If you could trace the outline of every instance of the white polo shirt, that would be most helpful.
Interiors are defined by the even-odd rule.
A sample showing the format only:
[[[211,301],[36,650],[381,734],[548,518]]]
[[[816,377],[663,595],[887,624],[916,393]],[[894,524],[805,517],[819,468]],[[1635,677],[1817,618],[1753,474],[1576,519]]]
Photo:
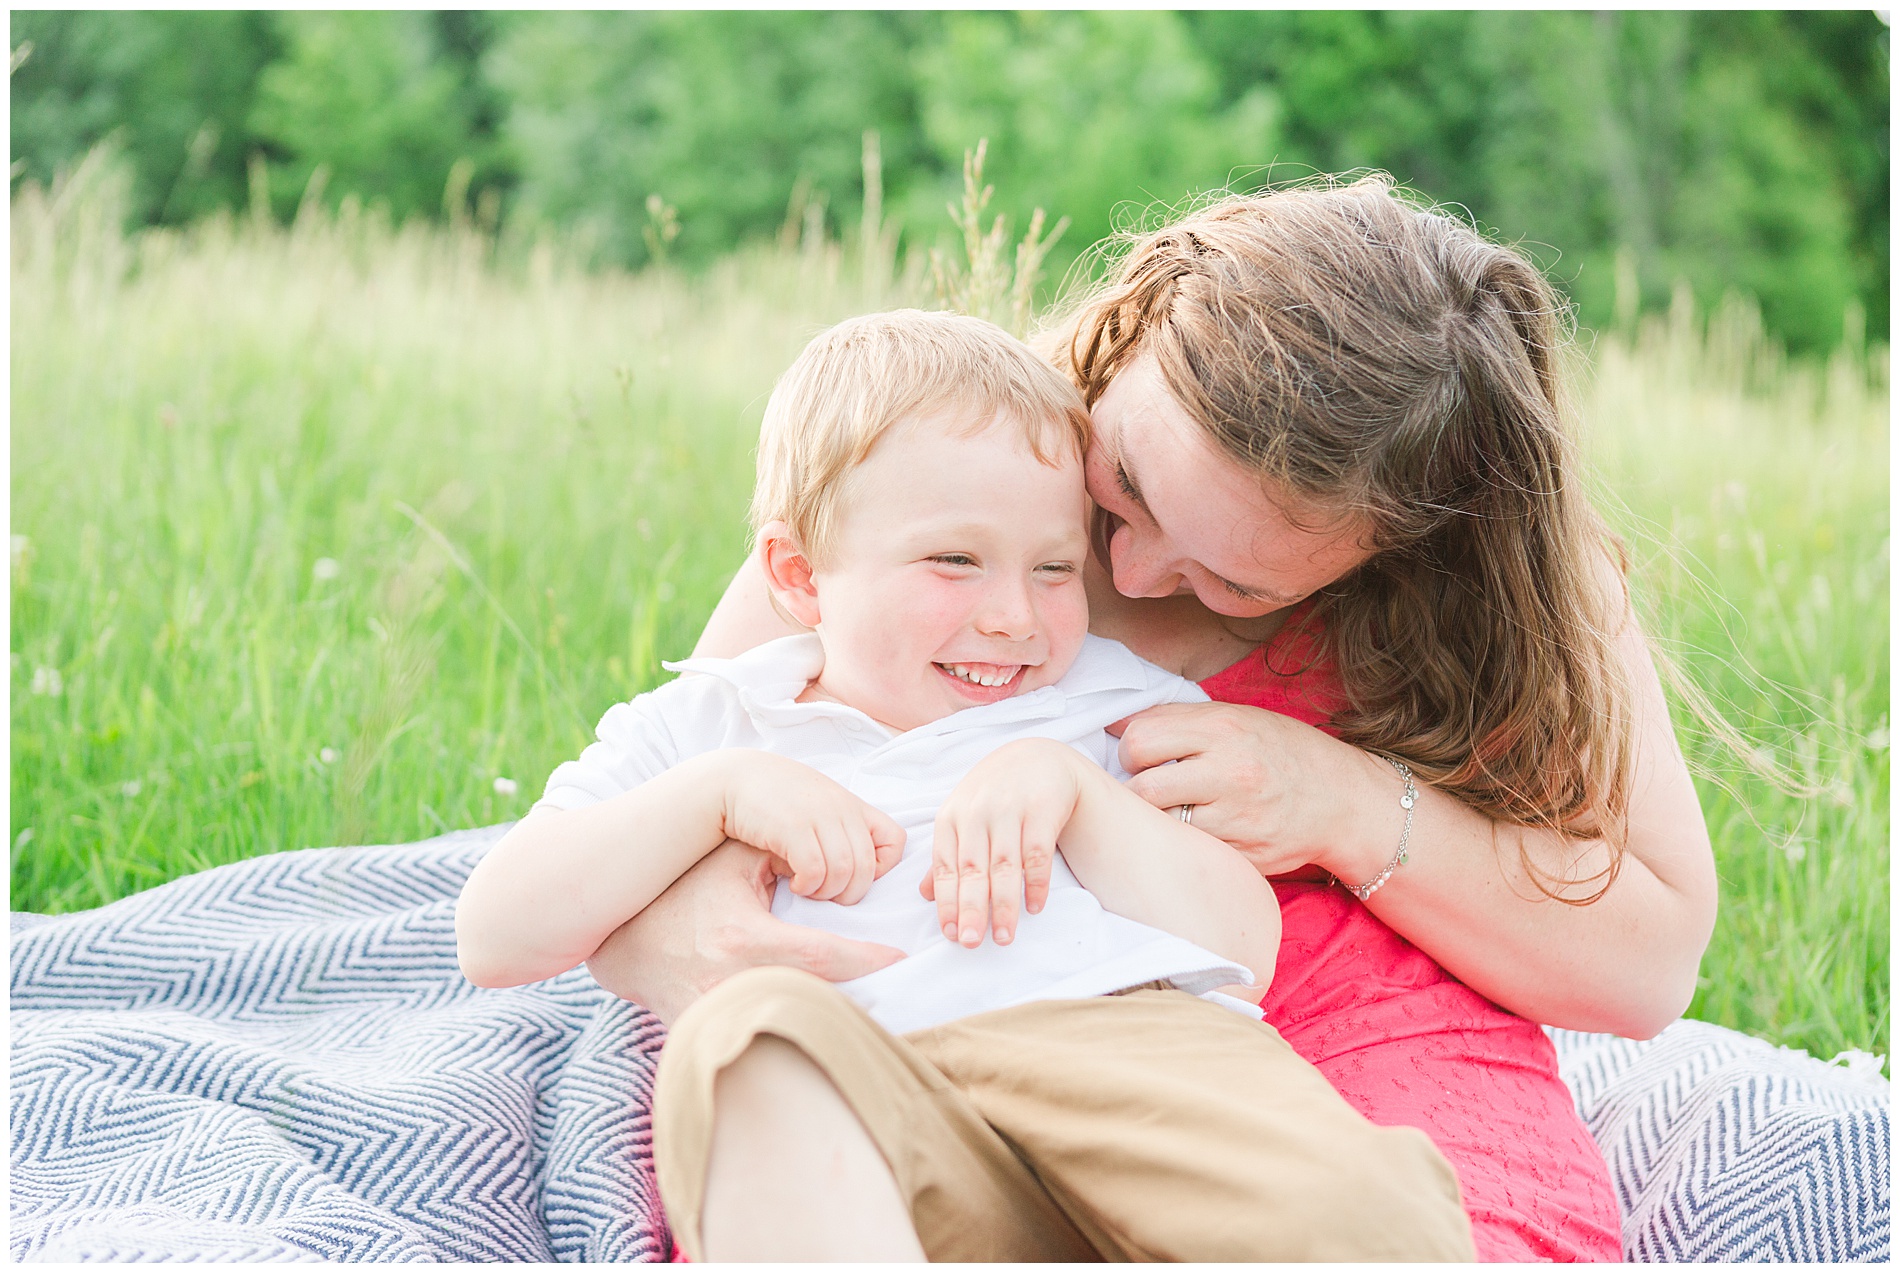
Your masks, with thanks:
[[[1207,701],[1197,686],[1140,659],[1118,643],[1090,635],[1070,672],[1056,684],[998,702],[971,707],[899,735],[842,703],[795,701],[823,667],[823,649],[815,634],[771,641],[735,659],[691,659],[664,666],[687,675],[607,711],[597,730],[598,741],[552,773],[540,804],[570,810],[613,797],[696,755],[731,746],[769,751],[808,764],[895,819],[907,832],[903,858],[853,906],[795,896],[781,879],[771,910],[786,921],[903,949],[908,959],[840,986],[894,1034],[923,1029],[972,1014],[1036,1000],[1093,997],[1159,979],[1199,995],[1222,985],[1253,982],[1252,972],[1180,938],[1106,911],[1057,857],[1044,911],[1022,915],[1012,944],[967,949],[942,937],[934,903],[921,896],[938,808],[977,761],[1011,740],[1041,736],[1068,744],[1124,781],[1115,741],[1105,726],[1160,703]]]

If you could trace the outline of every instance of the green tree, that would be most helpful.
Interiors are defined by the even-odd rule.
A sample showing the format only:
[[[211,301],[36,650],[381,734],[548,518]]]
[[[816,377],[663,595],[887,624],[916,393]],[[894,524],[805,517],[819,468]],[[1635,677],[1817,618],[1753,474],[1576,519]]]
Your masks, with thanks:
[[[935,20],[926,15],[859,12],[635,13],[584,12],[540,15],[514,25],[487,59],[487,73],[511,103],[506,129],[522,177],[521,204],[530,214],[555,223],[585,222],[612,260],[643,261],[647,197],[656,194],[678,211],[680,230],[673,252],[689,260],[704,259],[745,237],[776,231],[796,186],[840,212],[858,206],[861,131],[876,127],[882,134],[885,171],[897,186],[925,159],[918,141],[907,49]]]
[[[997,188],[997,209],[1013,213],[1020,227],[1034,205],[1073,219],[1063,245],[1069,255],[1158,204],[1176,205],[1189,195],[1248,180],[1273,161],[1278,144],[1272,97],[1258,86],[1222,104],[1218,75],[1193,47],[1179,18],[1170,12],[1107,12],[957,13],[946,16],[942,38],[919,48],[916,59],[923,129],[944,173],[959,173],[962,154],[980,138],[989,138],[988,178]],[[917,191],[908,202],[911,224],[935,225],[950,188],[941,180]]]
[[[1622,248],[1632,253],[1644,302],[1661,305],[1677,279],[1688,279],[1706,304],[1735,289],[1758,296],[1768,325],[1799,348],[1826,348],[1841,338],[1843,312],[1858,299],[1875,333],[1887,332],[1887,27],[1869,13],[1410,13],[1225,11],[1190,15],[1197,45],[1219,70],[1224,101],[1265,83],[1278,94],[1291,171],[1381,167],[1434,198],[1464,204],[1489,228],[1525,243],[1571,292],[1586,323],[1610,323],[1615,311],[1615,259]]]
[[[272,189],[279,206],[295,202],[320,164],[328,171],[328,189],[334,197],[348,192],[386,201],[394,217],[439,211],[451,167],[462,158],[481,165],[491,181],[501,165],[492,141],[478,136],[479,89],[471,85],[472,60],[465,48],[461,60],[443,48],[441,15],[410,11],[294,11],[278,15],[285,52],[262,73],[251,118],[255,134],[268,143],[278,167]]]
[[[111,136],[133,168],[133,215],[142,222],[179,222],[245,200],[245,162],[260,150],[270,161],[277,209],[288,214],[321,163],[331,192],[383,199],[396,215],[436,215],[452,165],[471,160],[474,188],[512,192],[512,217],[588,228],[607,260],[645,261],[649,198],[678,215],[679,236],[652,239],[689,264],[779,228],[790,200],[837,229],[858,209],[860,135],[881,134],[886,209],[913,239],[945,238],[964,151],[986,136],[996,205],[1017,223],[1037,204],[1073,222],[1052,268],[1138,210],[1210,188],[1377,166],[1530,249],[1570,291],[1586,324],[1614,321],[1619,255],[1628,250],[1643,303],[1659,306],[1682,278],[1710,305],[1731,289],[1758,296],[1768,325],[1798,349],[1826,348],[1841,338],[1843,313],[1858,300],[1874,337],[1888,333],[1889,30],[1869,12],[1214,12],[519,12],[20,12],[10,18],[12,44],[34,47],[11,81],[14,177],[42,180]]]
[[[10,16],[10,45],[32,47],[12,78],[10,135],[15,178],[49,182],[57,170],[109,136],[117,141],[132,168],[132,213],[141,223],[182,222],[243,200],[245,156],[255,143],[248,121],[259,73],[278,53],[276,31],[267,14],[235,11],[155,12],[129,11],[14,11]]]

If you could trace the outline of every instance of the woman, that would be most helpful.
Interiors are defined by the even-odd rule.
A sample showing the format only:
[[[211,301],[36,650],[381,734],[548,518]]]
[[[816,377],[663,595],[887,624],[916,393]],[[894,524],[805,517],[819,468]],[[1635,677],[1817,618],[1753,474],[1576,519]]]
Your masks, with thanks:
[[[1619,1259],[1621,1246],[1605,1167],[1575,1113],[1538,1023],[1649,1037],[1685,1009],[1713,923],[1716,881],[1706,830],[1645,641],[1631,615],[1614,544],[1586,502],[1563,420],[1561,304],[1534,266],[1450,218],[1410,207],[1380,178],[1221,201],[1135,242],[1108,283],[1073,306],[1042,347],[1081,387],[1096,425],[1087,472],[1098,515],[1092,628],[1205,685],[1217,703],[1156,709],[1129,722],[1121,743],[1139,793],[1229,842],[1277,885],[1285,933],[1266,1018],[1373,1123],[1421,1127],[1454,1165],[1482,1259]],[[788,963],[840,980],[879,967],[891,953],[782,928],[764,914],[770,870],[752,850],[729,845],[613,938],[591,962],[602,983],[671,1017],[705,987],[752,963]],[[786,631],[756,578],[742,571],[709,623],[698,652],[730,655]]]

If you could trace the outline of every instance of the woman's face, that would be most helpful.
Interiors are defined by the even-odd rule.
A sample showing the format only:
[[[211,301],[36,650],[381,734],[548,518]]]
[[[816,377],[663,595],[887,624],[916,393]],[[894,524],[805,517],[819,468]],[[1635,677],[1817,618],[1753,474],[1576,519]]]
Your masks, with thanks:
[[[1212,611],[1232,617],[1258,617],[1295,604],[1353,570],[1371,555],[1369,529],[1360,518],[1328,518],[1276,495],[1269,484],[1220,453],[1168,391],[1156,360],[1145,354],[1118,373],[1093,407],[1094,437],[1086,462],[1086,485],[1098,508],[1093,533],[1095,552],[1111,569],[1116,590],[1129,597],[1159,597],[1191,592]]]

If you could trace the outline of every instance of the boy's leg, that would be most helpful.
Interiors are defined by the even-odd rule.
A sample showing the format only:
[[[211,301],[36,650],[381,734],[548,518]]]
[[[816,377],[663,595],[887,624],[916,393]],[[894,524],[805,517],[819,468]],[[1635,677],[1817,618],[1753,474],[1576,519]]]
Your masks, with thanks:
[[[716,1262],[867,1260],[921,1262],[926,1258],[890,1169],[858,1119],[826,1077],[800,1051],[780,1039],[762,1035],[716,1078],[714,1123],[700,1223],[705,1259]]]
[[[720,1079],[743,1057],[782,1057],[775,1049],[756,1050],[761,1039],[780,1041],[809,1064],[803,1068],[839,1096],[883,1157],[924,1252],[933,1260],[986,1261],[1094,1260],[1099,1256],[1008,1146],[926,1059],[880,1027],[834,986],[808,974],[785,968],[757,968],[733,977],[696,1002],[674,1025],[661,1056],[654,1099],[655,1152],[660,1189],[676,1238],[693,1260],[706,1260],[715,1221],[723,1244],[735,1210],[743,1220],[746,1203],[717,1197],[732,1182],[708,1179],[719,1135],[746,1130],[741,1120],[722,1117],[717,1097],[732,1092]],[[834,1146],[818,1142],[778,1164],[786,1180],[824,1160]],[[763,1221],[753,1221],[763,1248],[788,1259]],[[760,1095],[745,1089],[774,1076],[740,1070],[742,1100]]]
[[[1097,1249],[1110,1259],[1181,1261],[1332,1260],[1470,1260],[1475,1258],[1454,1174],[1421,1131],[1369,1124],[1266,1025],[1175,990],[1143,990],[1104,999],[1033,1002],[905,1036],[1012,1146]]]

